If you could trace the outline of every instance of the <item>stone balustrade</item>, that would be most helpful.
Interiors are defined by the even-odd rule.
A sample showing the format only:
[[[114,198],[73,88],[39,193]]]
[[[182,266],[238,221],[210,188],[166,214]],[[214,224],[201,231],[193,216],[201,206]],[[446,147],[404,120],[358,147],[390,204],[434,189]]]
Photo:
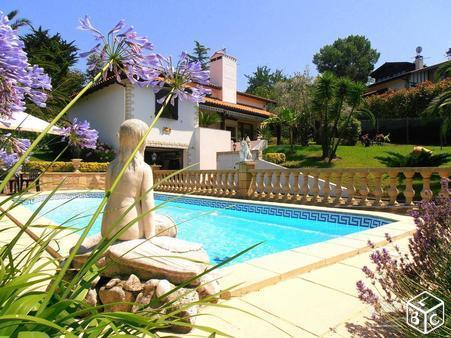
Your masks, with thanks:
[[[238,170],[191,170],[181,172],[160,170],[154,172],[154,180],[158,184],[155,190],[178,193],[192,193],[202,195],[237,197],[255,200],[276,201],[280,202],[317,205],[343,206],[369,208],[394,208],[402,206],[413,206],[415,201],[432,199],[431,179],[434,178],[434,182],[442,181],[438,195],[444,197],[449,196],[448,182],[451,171],[450,167],[389,168],[328,168],[324,169],[312,168],[290,169],[254,169],[254,164],[250,163],[241,164]]]
[[[222,196],[227,196],[229,197],[237,195],[238,183],[238,170],[189,170],[180,172],[168,170],[158,170],[154,172],[154,182],[157,182],[156,190],[161,191],[177,193],[193,193],[201,195]]]

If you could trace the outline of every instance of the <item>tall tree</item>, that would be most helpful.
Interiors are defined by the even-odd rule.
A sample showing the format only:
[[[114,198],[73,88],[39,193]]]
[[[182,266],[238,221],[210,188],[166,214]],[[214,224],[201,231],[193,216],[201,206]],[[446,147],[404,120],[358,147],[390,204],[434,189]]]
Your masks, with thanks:
[[[327,158],[329,163],[332,161],[335,156],[338,146],[343,136],[343,131],[346,130],[352,118],[358,114],[372,114],[367,110],[361,108],[363,92],[365,92],[366,86],[359,82],[354,82],[346,78],[338,78],[330,72],[326,72],[318,78],[316,83],[312,106],[313,110],[317,115],[317,119],[319,126],[319,138],[322,148],[322,155],[323,159]]]
[[[274,110],[277,114],[280,107],[288,108],[297,114],[296,124],[292,126],[292,132],[294,135],[294,142],[299,143],[304,146],[308,144],[309,136],[314,125],[313,120],[313,116],[311,110],[311,105],[313,89],[313,79],[309,74],[308,70],[306,70],[302,73],[296,73],[284,81],[277,82],[274,87],[275,99],[277,103]]]
[[[198,41],[194,41],[195,45],[192,52],[189,56],[192,61],[197,61],[201,63],[202,67],[203,70],[208,69],[209,65],[209,54],[210,48],[208,48],[204,45],[202,44]]]
[[[19,28],[27,25],[31,27],[31,22],[29,19],[23,18],[16,18],[19,12],[18,10],[13,10],[6,15],[8,18],[9,19],[11,28],[15,30]]]
[[[352,80],[366,83],[370,73],[374,68],[375,63],[378,61],[380,55],[377,51],[371,47],[371,43],[364,35],[351,35],[343,39],[339,38],[331,45],[326,45],[320,49],[320,51],[314,55],[313,62],[317,67],[318,71],[321,73],[329,71],[339,77],[347,77]]]
[[[264,66],[258,66],[255,72],[249,75],[245,75],[248,80],[248,87],[245,92],[267,98],[274,99],[275,97],[274,87],[277,82],[286,80],[286,76],[284,75],[282,70],[277,69],[273,72],[270,67]]]
[[[25,45],[25,51],[27,52],[30,63],[41,66],[51,78],[53,89],[47,101],[47,107],[42,109],[32,105],[28,105],[29,112],[34,115],[48,120],[55,116],[68,102],[73,94],[79,90],[84,82],[84,75],[77,71],[71,69],[78,60],[77,51],[78,50],[73,41],[69,42],[63,39],[59,33],[53,35],[47,30],[40,27],[21,37]]]

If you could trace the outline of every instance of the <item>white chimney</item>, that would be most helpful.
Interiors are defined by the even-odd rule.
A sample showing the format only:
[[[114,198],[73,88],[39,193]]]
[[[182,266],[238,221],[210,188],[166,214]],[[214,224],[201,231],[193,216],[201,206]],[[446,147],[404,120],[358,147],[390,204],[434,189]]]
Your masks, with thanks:
[[[422,52],[422,47],[420,46],[419,45],[416,49],[417,54],[415,58],[415,70],[422,69],[424,68],[423,57],[420,53]]]
[[[212,84],[218,86],[222,88],[221,93],[220,99],[226,102],[232,103],[236,103],[237,81],[237,63],[235,58],[226,54],[225,50],[220,50],[214,53],[210,60],[209,71],[210,69],[210,80]]]

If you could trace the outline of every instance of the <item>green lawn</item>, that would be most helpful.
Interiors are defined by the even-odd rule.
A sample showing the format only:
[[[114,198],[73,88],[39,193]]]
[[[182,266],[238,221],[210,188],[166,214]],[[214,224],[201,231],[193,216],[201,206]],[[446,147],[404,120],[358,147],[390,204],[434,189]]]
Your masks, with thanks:
[[[292,153],[289,145],[278,145],[269,146],[264,152],[282,152],[286,154],[287,162],[281,164],[289,168],[310,167],[318,167],[322,168],[329,167],[343,168],[372,167],[385,167],[375,157],[379,156],[383,157],[387,155],[386,152],[389,151],[400,153],[406,155],[412,151],[414,145],[406,145],[386,144],[381,146],[375,145],[369,147],[365,147],[361,144],[354,146],[339,146],[337,153],[338,159],[333,161],[330,165],[326,162],[320,159],[321,153],[321,145],[298,146],[294,146],[294,150]],[[439,146],[425,146],[436,154],[443,152],[451,153],[451,146],[445,147],[441,150]],[[451,161],[446,164],[451,166]]]

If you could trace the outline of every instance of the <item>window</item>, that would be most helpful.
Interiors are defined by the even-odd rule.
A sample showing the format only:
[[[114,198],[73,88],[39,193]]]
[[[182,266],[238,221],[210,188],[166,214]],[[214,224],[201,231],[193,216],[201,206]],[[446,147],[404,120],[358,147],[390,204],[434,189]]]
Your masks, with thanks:
[[[178,99],[177,97],[174,101],[174,106],[170,103],[166,106],[162,113],[161,117],[171,119],[178,120]],[[155,95],[155,114],[156,116],[164,102],[163,103],[159,103],[158,101],[166,96],[168,92],[166,90],[162,89],[157,93]]]

